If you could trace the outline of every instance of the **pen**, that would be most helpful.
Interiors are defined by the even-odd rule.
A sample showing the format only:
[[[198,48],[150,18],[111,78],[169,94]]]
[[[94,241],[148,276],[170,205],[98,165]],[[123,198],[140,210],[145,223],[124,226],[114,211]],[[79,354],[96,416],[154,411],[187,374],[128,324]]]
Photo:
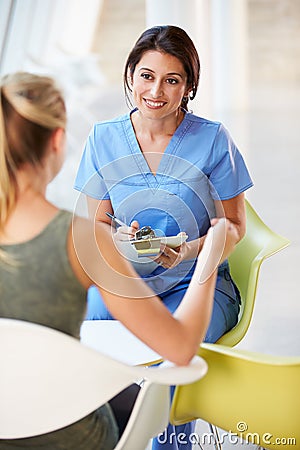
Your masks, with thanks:
[[[128,225],[117,218],[113,215],[108,212],[104,213],[113,221],[118,225],[121,226],[125,226],[127,227]]]

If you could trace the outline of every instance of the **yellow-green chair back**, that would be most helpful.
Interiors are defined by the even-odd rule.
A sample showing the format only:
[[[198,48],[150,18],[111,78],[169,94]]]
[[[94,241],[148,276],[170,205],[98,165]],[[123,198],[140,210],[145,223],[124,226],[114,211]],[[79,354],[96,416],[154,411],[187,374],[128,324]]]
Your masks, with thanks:
[[[187,386],[177,388],[172,404],[170,423],[181,424],[199,418],[211,423],[226,431],[229,437],[229,442],[236,442],[240,437],[264,448],[280,448],[296,450],[300,448],[300,357],[282,357],[246,352],[238,349],[216,344],[202,344],[199,354],[207,361],[209,369],[207,374],[202,380]]]
[[[244,237],[238,244],[229,259],[231,274],[239,289],[241,294],[241,307],[238,324],[218,340],[218,343],[230,346],[236,345],[245,335],[250,324],[253,312],[260,268],[263,261],[275,253],[289,245],[289,240],[277,234],[268,227],[261,219],[247,200],[246,201],[247,229]]]
[[[299,394],[300,380],[300,358],[283,358],[247,353],[231,348],[241,341],[245,335],[250,324],[253,312],[261,263],[267,258],[289,245],[289,240],[272,231],[261,219],[246,199],[247,230],[245,235],[229,258],[231,273],[241,293],[241,309],[237,325],[218,340],[217,344],[202,344],[198,353],[208,361],[208,374],[200,381],[187,386],[176,386],[170,417],[171,423],[180,424],[200,418],[229,432],[236,433],[246,440],[268,448],[270,435],[272,435],[271,448],[275,447],[275,438],[282,438],[281,445],[287,448],[300,448],[299,426],[300,406]],[[242,426],[247,428],[243,433]]]

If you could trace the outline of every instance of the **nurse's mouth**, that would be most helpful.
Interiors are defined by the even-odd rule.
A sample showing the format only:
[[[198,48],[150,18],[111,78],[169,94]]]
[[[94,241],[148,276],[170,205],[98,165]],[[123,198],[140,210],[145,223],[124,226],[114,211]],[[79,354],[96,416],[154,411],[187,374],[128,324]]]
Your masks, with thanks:
[[[146,99],[144,99],[144,100],[148,107],[149,107],[153,109],[158,109],[162,107],[167,103],[165,102],[157,102]]]

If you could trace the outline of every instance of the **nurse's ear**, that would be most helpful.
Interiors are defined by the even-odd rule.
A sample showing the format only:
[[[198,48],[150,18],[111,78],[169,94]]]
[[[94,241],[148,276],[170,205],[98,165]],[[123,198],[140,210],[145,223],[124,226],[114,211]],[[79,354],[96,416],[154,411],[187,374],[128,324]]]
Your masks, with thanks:
[[[181,106],[182,107],[185,109],[187,109],[187,106],[190,98],[189,95],[190,94],[192,90],[191,88],[187,88],[184,94],[182,99]]]
[[[190,88],[187,88],[184,94],[184,97],[190,98],[190,94],[192,93],[192,87],[188,87]]]

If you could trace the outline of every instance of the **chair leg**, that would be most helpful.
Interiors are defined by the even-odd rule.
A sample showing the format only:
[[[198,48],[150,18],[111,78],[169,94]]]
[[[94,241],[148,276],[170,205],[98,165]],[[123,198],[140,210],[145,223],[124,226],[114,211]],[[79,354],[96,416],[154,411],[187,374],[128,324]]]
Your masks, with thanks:
[[[210,430],[214,437],[214,444],[215,450],[222,450],[222,447],[218,430],[216,426],[210,423],[208,423]]]

